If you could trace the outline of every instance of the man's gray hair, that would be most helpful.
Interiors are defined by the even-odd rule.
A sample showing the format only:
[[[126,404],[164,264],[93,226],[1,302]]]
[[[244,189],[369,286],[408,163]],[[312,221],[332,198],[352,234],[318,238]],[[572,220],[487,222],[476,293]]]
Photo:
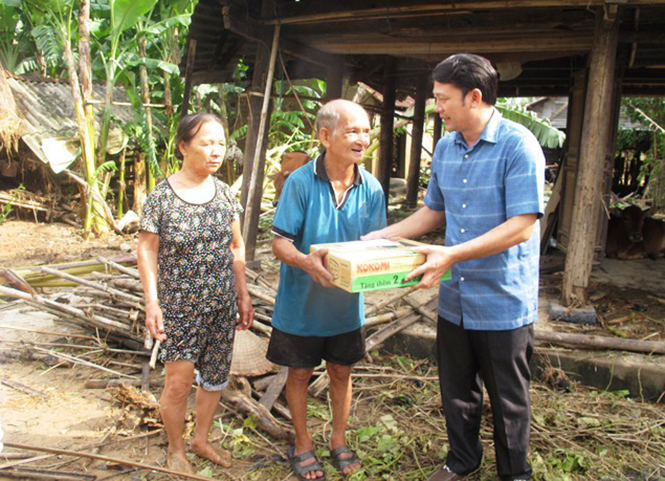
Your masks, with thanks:
[[[333,134],[339,122],[341,115],[339,107],[334,101],[331,101],[322,106],[317,115],[316,120],[316,126],[317,132],[320,132],[322,128],[327,128]]]

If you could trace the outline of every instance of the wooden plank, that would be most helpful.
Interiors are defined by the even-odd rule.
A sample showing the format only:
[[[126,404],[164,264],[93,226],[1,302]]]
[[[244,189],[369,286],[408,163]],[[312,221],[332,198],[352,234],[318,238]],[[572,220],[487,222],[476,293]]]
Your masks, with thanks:
[[[266,409],[271,410],[273,406],[282,392],[286,383],[288,376],[288,367],[283,367],[277,376],[272,381],[259,401],[259,404],[263,405]]]
[[[596,12],[596,25],[594,43],[590,58],[590,64],[583,129],[582,134],[579,171],[572,220],[570,245],[567,252],[563,283],[563,301],[566,306],[584,306],[587,302],[587,289],[591,272],[595,243],[598,227],[597,216],[600,211],[601,186],[609,136],[612,102],[615,83],[614,77],[618,37],[618,20],[608,26],[602,8]]]

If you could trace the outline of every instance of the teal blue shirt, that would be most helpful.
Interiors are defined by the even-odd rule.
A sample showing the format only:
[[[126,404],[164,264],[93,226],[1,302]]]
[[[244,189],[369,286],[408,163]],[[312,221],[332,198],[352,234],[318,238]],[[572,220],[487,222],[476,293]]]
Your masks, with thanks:
[[[467,146],[461,134],[456,132],[447,135],[438,142],[433,158],[431,178],[425,200],[427,207],[446,213],[446,246],[456,245],[479,237],[512,217],[525,214],[543,215],[543,200],[545,160],[541,147],[532,133],[522,126],[504,118],[496,109],[475,145]],[[439,293],[438,313],[445,319],[458,325],[463,321],[464,328],[472,330],[509,330],[533,323],[538,317],[539,238],[540,229],[537,221],[531,238],[500,253],[455,264],[452,268],[452,279],[441,283]]]
[[[274,218],[272,233],[290,240],[301,253],[309,254],[311,244],[351,241],[359,240],[360,236],[384,227],[386,223],[386,214],[384,193],[378,180],[365,170],[356,166],[354,182],[345,193],[341,201],[337,203],[333,187],[327,175],[322,155],[291,174],[286,180]],[[349,293],[337,287],[326,288],[317,283],[303,270],[281,263],[280,278],[272,322],[274,327],[290,334],[305,336],[332,336],[359,329],[364,322],[364,305],[362,293]]]

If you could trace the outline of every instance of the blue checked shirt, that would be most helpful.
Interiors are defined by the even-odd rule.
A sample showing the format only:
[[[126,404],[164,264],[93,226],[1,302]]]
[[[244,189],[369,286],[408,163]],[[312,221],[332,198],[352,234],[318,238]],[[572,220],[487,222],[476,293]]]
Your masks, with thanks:
[[[480,236],[514,216],[537,213],[539,218],[543,216],[544,157],[541,147],[532,133],[522,126],[506,119],[495,109],[491,118],[480,138],[472,147],[467,146],[461,134],[457,132],[444,136],[437,144],[432,163],[432,175],[424,202],[428,207],[446,213],[446,229],[445,244],[449,246],[460,244]],[[533,323],[537,319],[539,256],[539,222],[537,222],[530,239],[492,256],[461,262],[452,266],[452,280],[440,282],[438,313],[443,318],[458,325],[471,330],[509,330]]]

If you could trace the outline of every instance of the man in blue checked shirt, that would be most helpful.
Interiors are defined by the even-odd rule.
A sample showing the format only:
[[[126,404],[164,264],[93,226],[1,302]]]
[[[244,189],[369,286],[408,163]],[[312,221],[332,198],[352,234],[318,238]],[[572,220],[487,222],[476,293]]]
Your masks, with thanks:
[[[431,475],[430,481],[450,481],[463,479],[480,467],[483,453],[479,438],[482,410],[483,382],[489,394],[493,413],[495,446],[498,473],[503,480],[531,479],[531,468],[527,459],[530,429],[529,363],[533,349],[533,323],[537,317],[539,256],[539,236],[538,219],[543,215],[544,157],[538,141],[527,129],[502,117],[494,107],[498,88],[498,75],[488,60],[476,55],[456,54],[437,65],[432,74],[437,111],[450,133],[437,143],[432,164],[432,174],[425,199],[425,206],[403,221],[367,235],[362,239],[418,237],[446,223],[445,245],[418,248],[427,255],[427,262],[406,277],[424,275],[417,287],[428,288],[439,285],[437,348],[440,384],[450,446],[446,463]],[[452,271],[452,280],[438,281],[450,267]]]
[[[285,182],[273,222],[273,254],[282,261],[278,290],[272,321],[273,327],[267,357],[271,362],[288,367],[286,394],[295,432],[295,445],[288,449],[288,457],[296,475],[300,480],[325,479],[325,472],[315,456],[311,437],[306,427],[308,384],[314,370],[324,359],[330,379],[330,397],[332,412],[332,431],[329,443],[333,464],[345,476],[361,468],[360,460],[346,445],[346,427],[352,399],[351,366],[365,356],[363,293],[349,293],[331,285],[332,276],[322,264],[327,248],[309,252],[312,244],[353,241],[370,232],[385,227],[386,219],[384,193],[378,180],[359,166],[369,142],[370,124],[368,115],[359,104],[339,99],[324,104],[317,116],[317,130],[325,152],[290,175]]]

